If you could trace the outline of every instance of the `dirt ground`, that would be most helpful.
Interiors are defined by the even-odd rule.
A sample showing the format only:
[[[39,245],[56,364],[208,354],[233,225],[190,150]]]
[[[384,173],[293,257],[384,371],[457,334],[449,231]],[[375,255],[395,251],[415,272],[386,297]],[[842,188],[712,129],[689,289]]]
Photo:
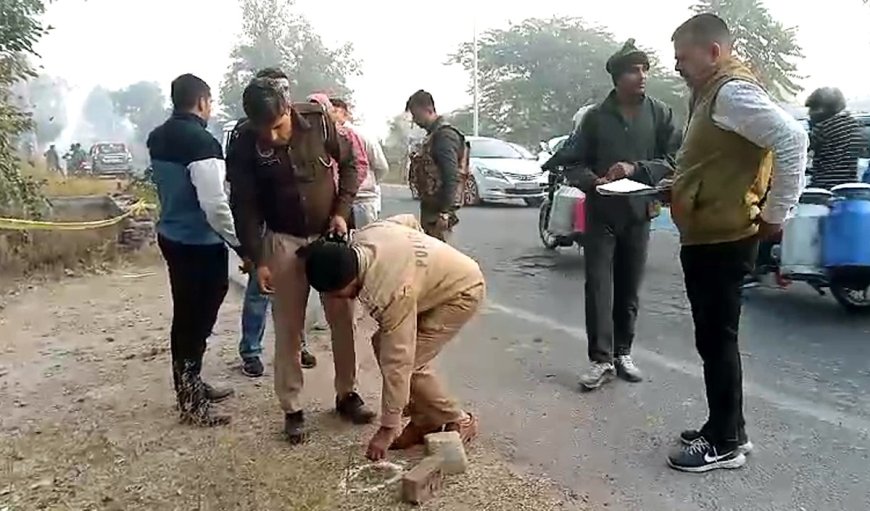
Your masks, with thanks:
[[[290,447],[281,438],[282,418],[272,389],[271,362],[263,379],[251,380],[241,375],[236,355],[242,292],[232,288],[223,308],[206,356],[205,378],[212,383],[233,385],[237,394],[220,408],[233,414],[232,426],[208,430],[178,425],[170,384],[168,332],[170,306],[166,275],[158,260],[123,267],[104,275],[70,276],[56,282],[32,282],[0,297],[0,511],[39,510],[396,510],[410,508],[399,502],[397,484],[368,494],[356,490],[385,479],[378,474],[364,483],[348,475],[364,464],[363,450],[372,428],[356,428],[340,423],[332,414],[331,358],[326,337],[311,339],[321,364],[307,374],[305,397],[314,432],[306,446]],[[435,510],[544,510],[573,509],[549,483],[521,475],[500,456],[493,439],[485,436],[469,451],[470,467],[468,474],[449,477],[439,497],[421,508]],[[376,407],[380,379],[364,335],[360,335],[361,389],[368,402]],[[390,459],[409,468],[422,456],[414,451]],[[271,334],[267,332],[266,349],[271,352]]]

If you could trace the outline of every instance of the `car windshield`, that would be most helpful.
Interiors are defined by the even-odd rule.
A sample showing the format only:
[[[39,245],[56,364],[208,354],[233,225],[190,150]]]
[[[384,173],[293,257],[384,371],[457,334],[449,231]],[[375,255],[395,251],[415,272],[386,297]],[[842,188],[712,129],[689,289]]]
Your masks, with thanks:
[[[514,145],[500,140],[492,139],[481,139],[470,141],[471,147],[470,156],[474,158],[489,159],[524,159],[524,154],[518,150]]]
[[[510,143],[510,144],[523,158],[528,159],[536,159],[534,155],[528,150],[524,147],[518,144]]]
[[[96,152],[100,154],[117,153],[122,153],[126,151],[125,145],[120,143],[110,143],[108,144],[98,144]]]

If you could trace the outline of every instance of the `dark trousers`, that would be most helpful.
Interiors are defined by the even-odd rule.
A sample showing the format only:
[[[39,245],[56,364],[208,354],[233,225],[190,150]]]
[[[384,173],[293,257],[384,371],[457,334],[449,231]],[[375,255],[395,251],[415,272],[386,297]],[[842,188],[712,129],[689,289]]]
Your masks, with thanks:
[[[228,290],[228,253],[225,245],[190,245],[175,242],[159,235],[158,244],[168,267],[173,305],[173,313],[170,338],[175,381],[177,386],[180,370],[192,370],[198,375],[201,367],[207,339],[211,334],[217,318],[218,312]]]
[[[702,431],[707,439],[715,446],[721,449],[731,449],[746,438],[743,408],[742,368],[738,344],[738,333],[741,310],[741,286],[746,275],[752,271],[757,256],[758,244],[756,238],[748,238],[740,241],[708,245],[695,245],[682,247],[680,256],[684,273],[686,290],[691,305],[695,331],[696,347],[703,362],[704,376],[709,414]]]
[[[589,220],[584,242],[585,274],[585,313],[588,339],[588,356],[591,361],[609,363],[617,356],[630,354],[639,304],[639,291],[647,258],[651,222],[635,222],[616,227]]]

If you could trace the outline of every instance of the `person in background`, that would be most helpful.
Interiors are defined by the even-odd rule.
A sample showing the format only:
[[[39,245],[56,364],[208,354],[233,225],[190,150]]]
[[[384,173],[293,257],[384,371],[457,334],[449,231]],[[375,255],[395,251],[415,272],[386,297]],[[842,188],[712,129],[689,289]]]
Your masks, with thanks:
[[[866,152],[868,141],[864,138],[861,125],[846,109],[845,97],[838,88],[824,87],[814,91],[807,99],[806,106],[809,110],[810,126],[810,149],[813,153],[811,187],[829,189],[841,184],[857,182],[858,159]]]
[[[198,425],[211,426],[229,423],[229,416],[211,413],[210,403],[225,399],[233,393],[231,389],[218,389],[203,382],[200,376],[207,338],[212,334],[219,310],[228,289],[228,254],[226,245],[239,249],[233,218],[224,187],[226,170],[221,144],[205,129],[212,110],[212,97],[210,88],[202,79],[190,74],[183,74],[171,83],[173,111],[168,120],[149,134],[147,142],[152,168],[152,180],[156,184],[160,206],[160,218],[157,226],[158,244],[168,268],[173,306],[173,313],[170,337],[174,384],[182,420]]]
[[[741,285],[745,276],[753,269],[759,242],[779,232],[791,209],[797,204],[803,185],[808,143],[804,128],[772,100],[749,69],[732,56],[732,36],[724,20],[712,14],[698,14],[681,25],[673,34],[677,71],[684,77],[692,92],[690,120],[676,162],[674,180],[660,184],[663,190],[670,189],[671,215],[679,231],[682,245],[680,256],[694,323],[696,347],[702,360],[708,412],[707,422],[699,429],[684,430],[679,436],[682,447],[668,456],[669,466],[681,471],[698,472],[742,467],[752,446],[746,431],[743,410],[742,371],[738,339],[741,305]]]
[[[358,298],[379,325],[371,341],[383,376],[382,405],[379,429],[369,443],[366,455],[370,460],[377,461],[385,458],[387,449],[404,449],[423,444],[425,435],[439,431],[457,431],[465,444],[477,435],[478,419],[463,410],[455,399],[447,393],[433,366],[433,361],[444,347],[475,314],[485,298],[486,288],[483,274],[475,261],[447,244],[425,234],[414,215],[400,215],[372,223],[357,231],[350,242],[320,241],[307,246],[299,254],[305,258],[305,273],[314,288],[336,298]],[[406,409],[411,418],[409,423],[401,430],[402,416]]]
[[[231,175],[231,193],[238,212],[237,224],[242,245],[256,269],[261,291],[273,295],[273,317],[275,325],[275,390],[284,414],[284,430],[290,444],[302,443],[306,437],[305,419],[299,397],[302,389],[301,340],[310,288],[297,250],[325,235],[347,236],[347,223],[358,184],[354,159],[349,146],[321,106],[310,103],[291,103],[290,80],[283,78],[255,77],[244,91],[242,101],[248,121],[233,134],[228,159],[235,170]],[[353,300],[324,297],[322,301],[331,332],[335,373],[336,409],[341,417],[356,424],[369,424],[376,415],[367,409],[356,389],[356,361],[354,343]],[[332,161],[338,162],[338,184],[333,171]]]
[[[668,106],[645,93],[650,63],[647,54],[636,47],[633,38],[606,62],[606,71],[611,75],[614,88],[606,99],[586,112],[578,130],[558,153],[545,163],[545,167],[565,166],[568,180],[583,191],[587,198],[587,229],[585,235],[585,312],[590,369],[580,377],[580,384],[587,390],[597,389],[617,375],[631,382],[642,382],[642,374],[631,357],[639,304],[639,291],[647,258],[651,221],[658,213],[658,203],[648,197],[601,196],[596,190],[597,185],[626,178],[654,186],[673,171],[673,156],[678,148],[680,139],[672,111]]]
[[[364,132],[352,123],[352,116],[348,103],[341,98],[331,98],[330,101],[334,109],[334,114],[339,124],[349,131],[356,133],[364,148],[368,160],[369,171],[361,183],[353,206],[354,228],[361,228],[378,219],[382,206],[380,182],[384,179],[389,172],[389,165],[381,145],[378,139]]]
[[[406,111],[411,113],[414,123],[425,130],[427,135],[420,149],[412,159],[409,174],[409,181],[413,181],[420,196],[420,221],[425,232],[429,235],[446,242],[459,220],[456,213],[462,202],[464,184],[468,171],[468,147],[463,134],[437,113],[432,95],[424,90],[417,90],[406,102]]]
[[[50,172],[61,172],[60,157],[54,144],[51,144],[49,148],[44,155],[46,162],[47,170]]]
[[[256,276],[254,267],[250,260],[246,260],[241,270],[248,274],[248,282],[246,286],[242,310],[241,327],[241,337],[239,345],[239,353],[242,360],[242,372],[247,376],[255,378],[264,375],[264,366],[261,359],[267,314],[271,301],[270,296],[261,291]],[[303,328],[301,343],[302,347],[300,356],[302,368],[308,369],[316,367],[317,360],[308,347],[307,336]],[[255,75],[259,78],[289,79],[284,72],[276,68],[264,68]],[[227,174],[229,175],[237,170],[228,161]],[[239,129],[247,120],[241,118],[237,123],[234,131]],[[230,135],[231,143],[236,137]],[[230,203],[235,212],[235,203]],[[243,172],[245,169],[237,169]]]

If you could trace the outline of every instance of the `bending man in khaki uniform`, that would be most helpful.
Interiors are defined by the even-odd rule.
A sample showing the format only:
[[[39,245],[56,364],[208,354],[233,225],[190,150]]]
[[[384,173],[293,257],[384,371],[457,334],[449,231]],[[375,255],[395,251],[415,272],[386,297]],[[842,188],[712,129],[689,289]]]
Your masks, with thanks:
[[[456,400],[447,393],[430,364],[442,349],[474,315],[485,296],[484,278],[476,262],[447,244],[425,234],[413,215],[400,215],[373,223],[357,231],[350,243],[320,240],[300,250],[300,254],[306,258],[306,272],[309,283],[317,290],[332,297],[351,298],[356,296],[380,326],[371,341],[383,375],[381,426],[368,445],[367,458],[377,461],[384,458],[388,449],[405,449],[422,443],[426,434],[438,431],[458,431],[464,443],[472,440],[477,434],[477,419],[462,410]],[[400,435],[402,415],[406,409],[411,419]]]

